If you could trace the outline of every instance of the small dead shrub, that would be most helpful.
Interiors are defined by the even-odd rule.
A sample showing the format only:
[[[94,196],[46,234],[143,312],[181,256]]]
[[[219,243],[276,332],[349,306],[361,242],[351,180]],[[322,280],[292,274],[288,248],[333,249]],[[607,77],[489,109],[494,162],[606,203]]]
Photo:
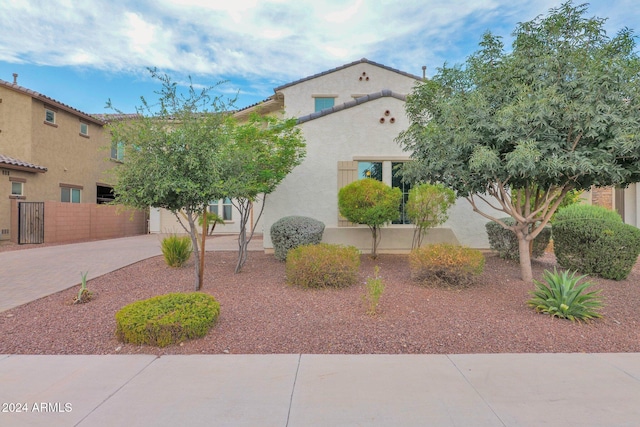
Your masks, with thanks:
[[[409,257],[411,276],[413,280],[422,285],[461,287],[473,284],[476,276],[480,275],[483,271],[485,259],[480,251],[466,247],[447,244],[433,244],[412,250]]]
[[[289,285],[311,288],[330,287],[339,288],[349,286],[357,282],[360,263],[360,253],[356,247],[320,243],[315,245],[305,245],[289,250],[286,261],[286,280]]]

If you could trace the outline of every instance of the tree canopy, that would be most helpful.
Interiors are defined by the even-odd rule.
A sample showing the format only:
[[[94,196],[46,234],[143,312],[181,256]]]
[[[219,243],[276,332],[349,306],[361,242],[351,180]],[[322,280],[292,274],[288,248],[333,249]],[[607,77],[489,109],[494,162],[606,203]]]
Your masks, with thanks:
[[[408,98],[406,109],[412,125],[398,137],[399,143],[416,159],[405,168],[405,177],[414,181],[442,182],[470,202],[475,211],[513,231],[519,239],[522,280],[532,281],[528,244],[542,230],[566,194],[573,189],[588,189],[592,186],[615,186],[640,181],[640,65],[632,30],[624,28],[611,38],[604,32],[604,18],[586,18],[587,6],[567,2],[532,21],[519,24],[513,33],[514,40],[510,51],[505,51],[501,38],[490,33],[484,35],[478,51],[469,57],[463,66],[442,66],[432,80],[419,84]],[[504,212],[516,220],[512,227],[499,220]],[[521,197],[511,198],[515,189]]]
[[[338,194],[338,205],[340,214],[350,221],[354,223],[367,225],[372,233],[372,257],[377,258],[377,249],[381,236],[379,232],[381,227],[399,217],[399,210],[402,198],[402,192],[398,187],[393,188],[382,182],[372,178],[365,178],[353,182],[341,188]]]
[[[221,160],[220,152],[228,143],[229,135],[225,126],[227,106],[221,98],[209,95],[213,88],[206,88],[197,92],[191,84],[186,94],[179,92],[177,84],[166,75],[151,70],[152,76],[162,84],[157,104],[150,104],[143,98],[136,115],[123,120],[114,120],[109,124],[112,140],[124,146],[125,156],[123,164],[114,169],[116,174],[115,193],[115,203],[142,209],[150,207],[163,208],[173,212],[184,229],[190,234],[196,258],[195,268],[196,290],[201,289],[200,259],[196,222],[210,201],[220,198]]]
[[[274,117],[252,114],[246,123],[237,123],[232,118],[228,122],[230,140],[222,152],[221,185],[221,192],[225,197],[229,197],[240,215],[239,251],[236,272],[240,271],[247,257],[247,246],[253,235],[253,225],[249,237],[246,230],[253,204],[258,198],[262,197],[262,207],[255,222],[259,220],[266,202],[266,196],[274,191],[284,178],[298,165],[303,161],[306,153],[306,146],[300,129],[296,127],[296,119],[281,120]]]

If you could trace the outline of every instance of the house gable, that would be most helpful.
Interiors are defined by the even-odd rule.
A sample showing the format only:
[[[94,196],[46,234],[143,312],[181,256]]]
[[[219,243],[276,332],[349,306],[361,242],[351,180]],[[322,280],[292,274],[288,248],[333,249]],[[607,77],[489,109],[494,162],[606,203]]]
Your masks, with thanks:
[[[361,60],[298,80],[294,82],[275,88],[276,95],[282,96],[284,100],[285,115],[289,117],[304,117],[316,112],[316,107],[319,106],[323,109],[330,108],[344,104],[354,106],[349,102],[368,95],[388,90],[402,96],[407,95],[421,78],[365,59]],[[330,102],[316,102],[320,100]]]

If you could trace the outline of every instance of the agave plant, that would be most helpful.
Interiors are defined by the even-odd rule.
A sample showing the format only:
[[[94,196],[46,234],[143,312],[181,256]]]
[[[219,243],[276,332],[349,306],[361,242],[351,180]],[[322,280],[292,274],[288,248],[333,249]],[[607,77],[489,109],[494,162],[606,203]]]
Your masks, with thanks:
[[[576,284],[586,276],[576,276],[576,272],[571,273],[567,270],[560,275],[554,267],[554,273],[545,270],[542,282],[534,280],[537,289],[530,292],[533,297],[527,303],[537,311],[573,321],[587,320],[602,317],[597,310],[603,306],[598,296],[601,291],[584,292],[593,284],[586,282],[579,285]]]

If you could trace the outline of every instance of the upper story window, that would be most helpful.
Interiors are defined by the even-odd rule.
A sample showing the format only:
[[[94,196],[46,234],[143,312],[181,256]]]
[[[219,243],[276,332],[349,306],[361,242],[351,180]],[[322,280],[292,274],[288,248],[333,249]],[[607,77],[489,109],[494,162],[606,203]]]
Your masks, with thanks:
[[[45,108],[45,122],[51,124],[56,124],[56,115],[55,111],[51,109]]]
[[[316,97],[314,98],[315,102],[315,112],[316,112],[329,108],[333,107],[335,103],[335,98],[333,97]]]
[[[89,136],[88,129],[89,124],[81,122],[80,125],[80,135],[87,136]]]
[[[123,161],[124,159],[124,143],[120,142],[113,142],[111,146],[111,159],[119,161]]]

